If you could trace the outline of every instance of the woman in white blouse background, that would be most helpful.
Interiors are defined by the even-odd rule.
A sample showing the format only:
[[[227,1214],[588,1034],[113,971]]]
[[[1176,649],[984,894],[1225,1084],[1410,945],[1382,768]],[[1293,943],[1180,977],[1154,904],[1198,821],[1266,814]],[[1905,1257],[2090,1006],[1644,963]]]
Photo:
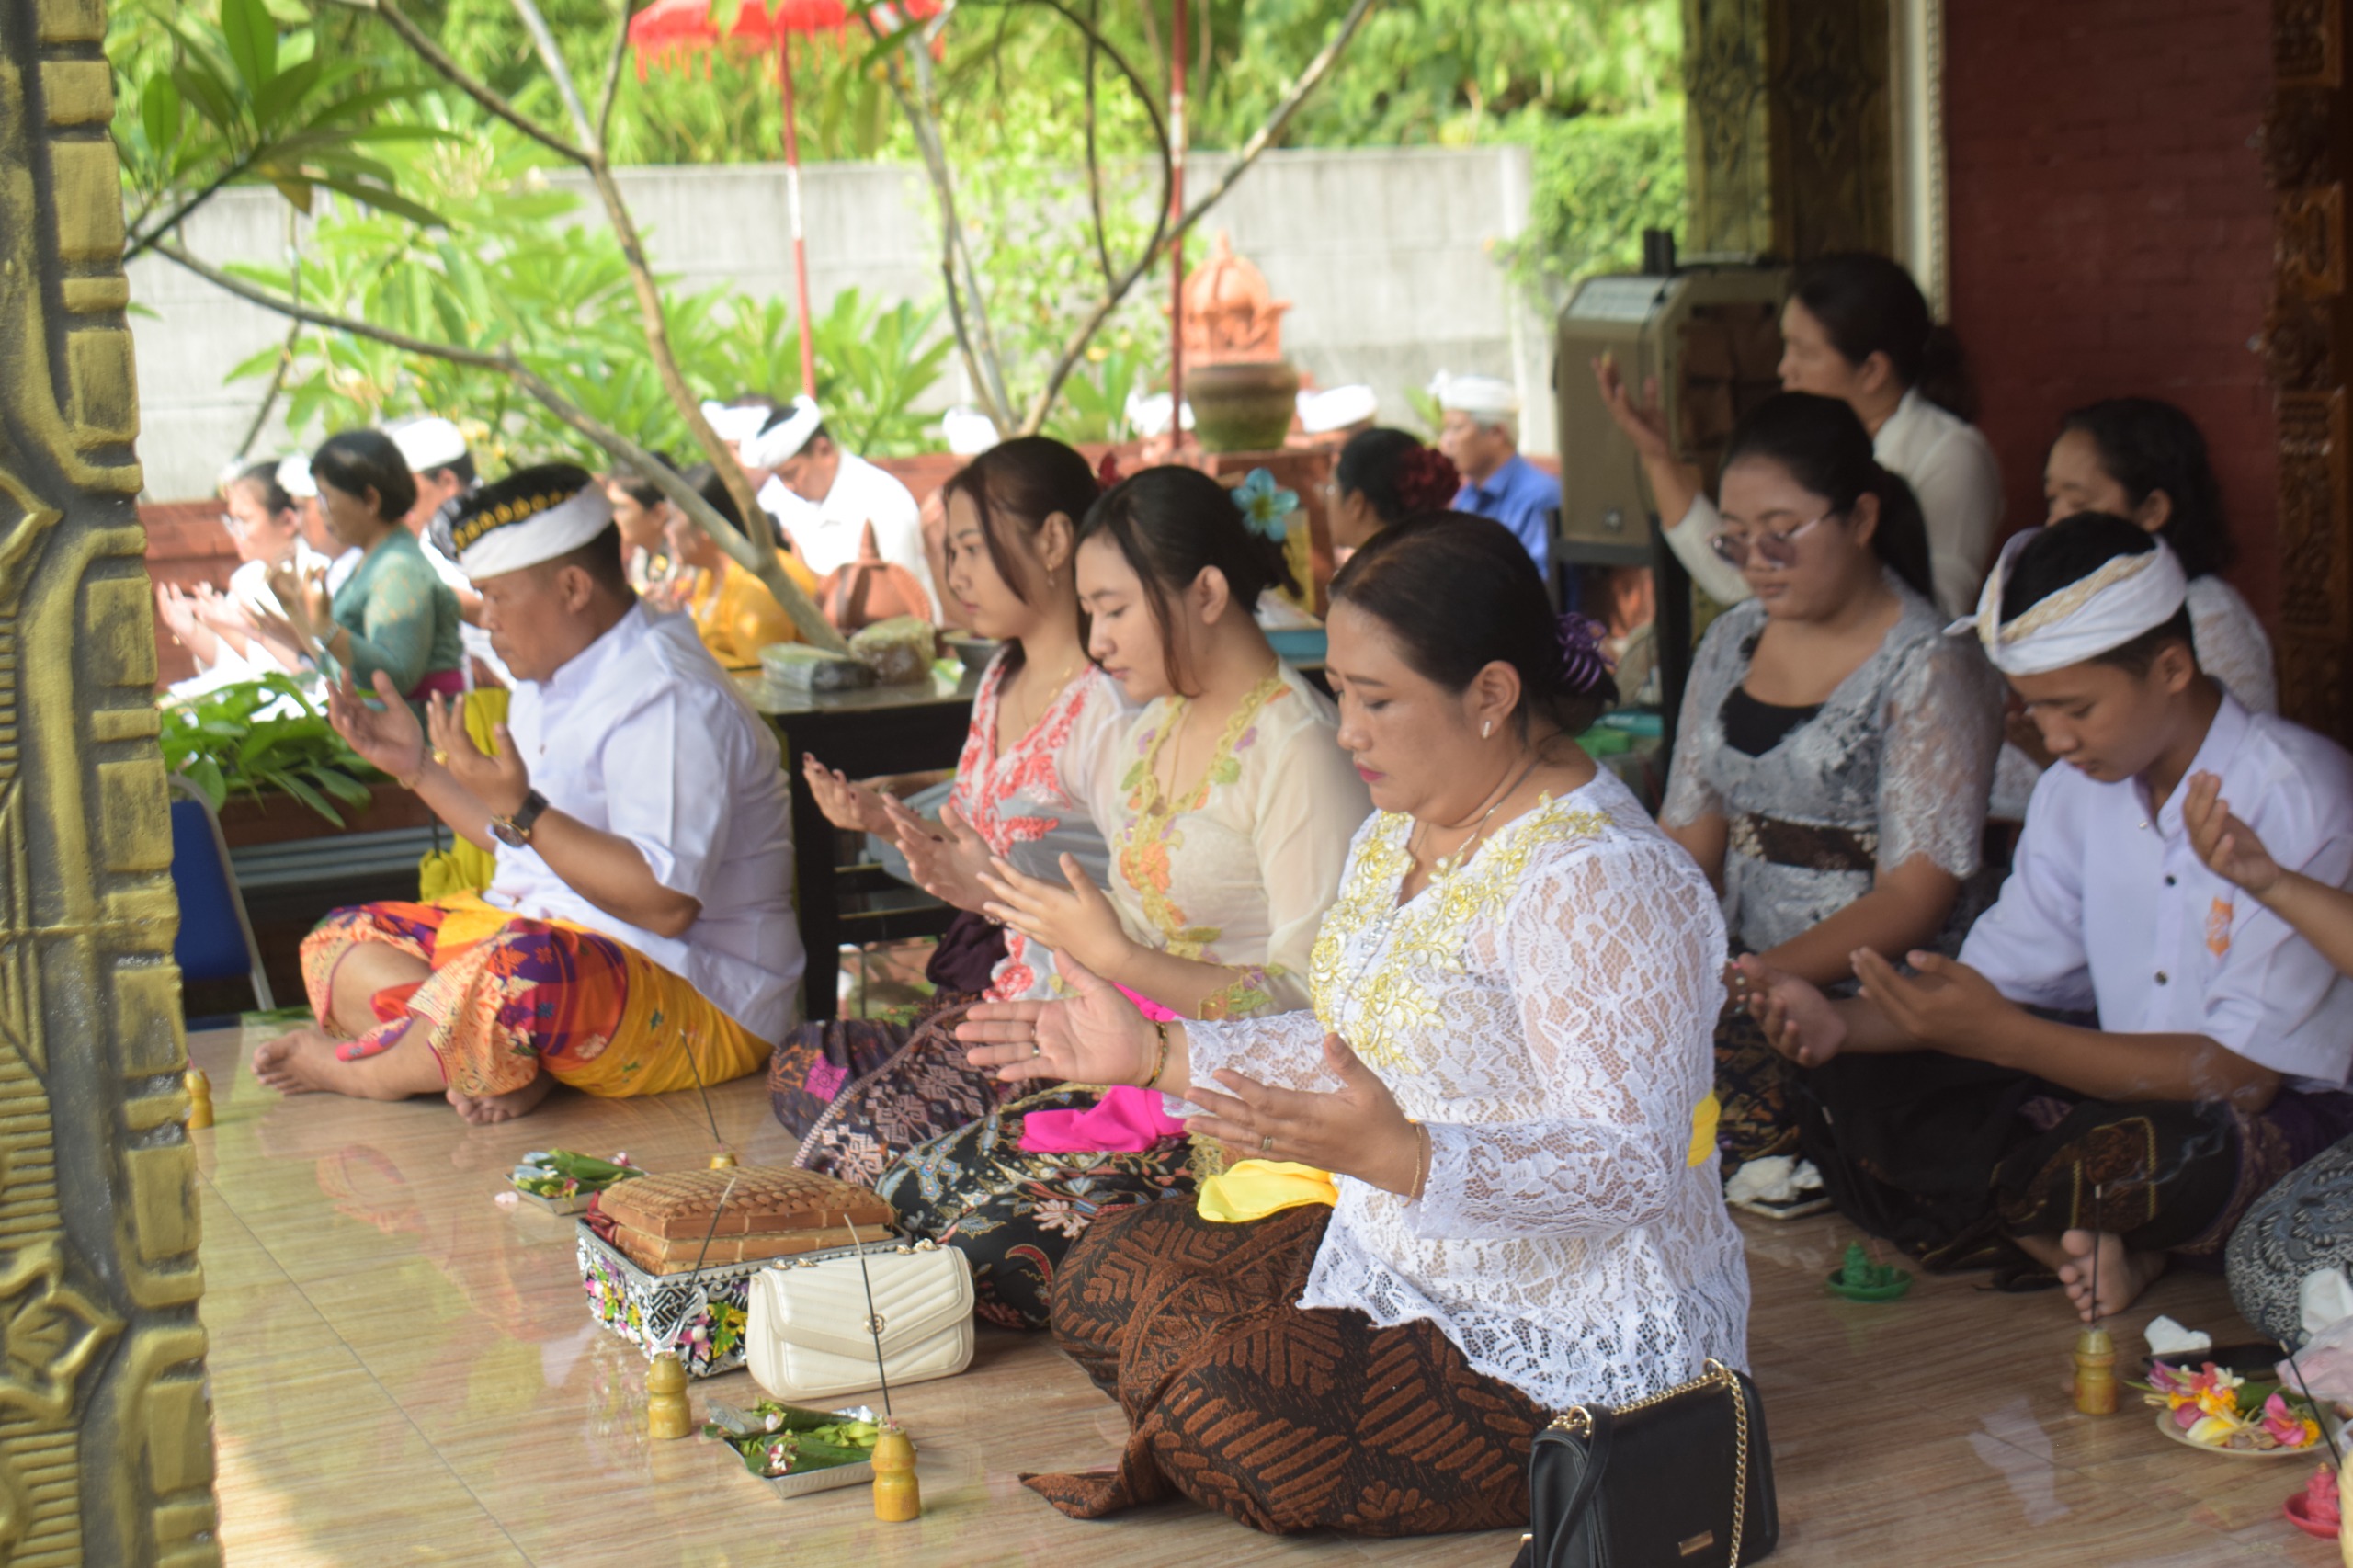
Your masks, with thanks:
[[[2187,602],[2198,665],[2251,712],[2278,712],[2277,679],[2271,642],[2251,607],[2220,574],[2234,553],[2203,435],[2186,412],[2159,399],[2130,397],[2103,400],[2065,415],[2045,462],[2046,526],[2082,513],[2097,512],[2123,517],[2166,540],[2189,578]],[[2019,711],[2007,717],[2007,740],[1999,757],[1992,798],[1992,815],[2006,821],[2021,821],[2035,783],[2052,760],[2033,721]]]
[[[1850,404],[1873,437],[1876,460],[1906,482],[1919,502],[1929,537],[1937,608],[1949,618],[1970,614],[1985,574],[2003,511],[1998,465],[1986,438],[1968,419],[1972,402],[1952,335],[1934,323],[1924,296],[1902,266],[1881,256],[1855,253],[1821,256],[1798,267],[1780,319],[1785,348],[1778,369],[1783,390],[1838,398]],[[1699,587],[1726,607],[1748,597],[1749,588],[1709,547],[1722,526],[1697,467],[1677,460],[1654,383],[1637,404],[1613,360],[1595,364],[1604,402],[1642,458],[1670,545]]]
[[[1709,1358],[1744,1363],[1748,1288],[1740,1243],[1718,1195],[1710,1080],[1724,926],[1705,877],[1572,739],[1615,693],[1588,623],[1553,618],[1538,574],[1510,532],[1484,519],[1444,518],[1384,530],[1335,579],[1329,665],[1347,748],[1379,810],[1361,829],[1311,960],[1312,1010],[1242,1021],[1149,1024],[1112,989],[1068,965],[1074,1000],[978,1006],[961,1030],[973,1063],[1006,1077],[1155,1085],[1205,1133],[1256,1157],[1335,1172],[1337,1199],[1222,1225],[1186,1203],[1158,1202],[1104,1215],[1071,1251],[1057,1279],[1052,1321],[1063,1346],[1124,1408],[1132,1432],[1117,1471],[1029,1478],[1063,1512],[1091,1518],[1180,1492],[1259,1528],[1394,1535],[1501,1528],[1526,1520],[1528,1447],[1551,1413],[1582,1402],[1622,1403],[1697,1376]]]

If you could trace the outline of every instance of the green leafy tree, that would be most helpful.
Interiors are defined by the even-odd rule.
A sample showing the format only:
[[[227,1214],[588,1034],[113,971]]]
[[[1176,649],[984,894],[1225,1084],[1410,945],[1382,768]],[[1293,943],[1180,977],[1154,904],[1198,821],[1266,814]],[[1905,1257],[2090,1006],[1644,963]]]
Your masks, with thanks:
[[[502,375],[567,428],[656,486],[733,559],[767,585],[810,642],[838,651],[842,640],[783,570],[774,550],[755,543],[628,435],[597,419],[526,358],[531,345],[499,336],[480,347],[469,310],[484,309],[484,292],[454,277],[446,290],[404,268],[408,303],[434,311],[438,335],[412,334],[305,302],[290,275],[282,288],[206,263],[179,242],[180,225],[210,195],[248,177],[269,177],[294,200],[320,184],[424,229],[446,228],[439,217],[391,189],[396,173],[389,162],[320,164],[314,155],[322,105],[310,96],[343,86],[309,62],[334,58],[306,6],[283,18],[261,0],[218,0],[218,21],[192,7],[176,11],[168,51],[134,41],[116,62],[125,82],[118,101],[141,106],[135,125],[116,124],[130,210],[157,215],[131,237],[130,254],[150,249],[233,294],[278,312],[294,322],[466,369]],[[748,478],[703,416],[672,345],[662,287],[646,258],[640,231],[613,175],[608,133],[625,57],[626,5],[614,6],[594,110],[535,0],[509,0],[546,73],[565,123],[553,127],[519,109],[421,29],[398,0],[332,0],[376,23],[408,52],[392,71],[415,73],[403,93],[465,105],[587,175],[603,210],[633,301],[643,354],[679,422],[726,483],[740,517],[757,515]],[[167,144],[176,129],[159,109],[152,134],[144,110],[159,71],[186,97],[184,75],[207,77],[230,108],[240,91],[254,98],[250,139],[221,127],[211,156],[179,157]],[[290,336],[279,373],[291,369],[302,339]],[[413,258],[423,247],[406,236],[392,264]],[[277,162],[245,142],[258,137]],[[293,101],[266,113],[279,95]],[[504,256],[492,239],[493,265]]]

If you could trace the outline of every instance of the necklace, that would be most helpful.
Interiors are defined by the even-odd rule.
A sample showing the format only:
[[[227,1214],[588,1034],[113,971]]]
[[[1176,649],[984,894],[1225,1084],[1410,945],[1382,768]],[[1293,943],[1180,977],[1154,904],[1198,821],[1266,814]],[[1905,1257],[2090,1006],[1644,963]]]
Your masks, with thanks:
[[[1524,767],[1493,797],[1491,802],[1472,826],[1470,834],[1451,857],[1435,858],[1430,865],[1428,881],[1433,882],[1452,873],[1461,866],[1478,842],[1483,837],[1490,823],[1501,806],[1533,772],[1541,757],[1532,756]],[[1408,853],[1418,858],[1429,824],[1427,821],[1418,823],[1408,845]]]
[[[1016,743],[1029,733],[1051,708],[1073,678],[1084,659],[1084,654],[1069,663],[1051,685],[1044,687],[1038,695],[1033,704],[1025,704],[1030,710],[1021,713],[1017,724],[1011,727]]]

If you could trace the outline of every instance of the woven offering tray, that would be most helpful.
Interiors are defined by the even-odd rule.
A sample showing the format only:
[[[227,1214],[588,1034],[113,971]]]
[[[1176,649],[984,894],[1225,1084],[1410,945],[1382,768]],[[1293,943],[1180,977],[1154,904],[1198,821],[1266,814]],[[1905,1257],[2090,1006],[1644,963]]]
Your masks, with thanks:
[[[621,1227],[668,1243],[712,1241],[714,1248],[723,1239],[856,1228],[870,1233],[893,1225],[897,1217],[890,1205],[873,1193],[822,1174],[790,1167],[740,1166],[730,1169],[688,1171],[652,1176],[624,1184],[602,1195],[601,1210]]]

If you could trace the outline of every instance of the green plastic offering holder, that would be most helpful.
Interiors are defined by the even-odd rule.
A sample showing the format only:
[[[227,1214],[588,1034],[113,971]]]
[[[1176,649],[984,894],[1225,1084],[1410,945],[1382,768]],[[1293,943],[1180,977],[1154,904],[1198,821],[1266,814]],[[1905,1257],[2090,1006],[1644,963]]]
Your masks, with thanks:
[[[1899,1299],[1910,1289],[1914,1277],[1910,1272],[1896,1267],[1871,1263],[1860,1244],[1848,1244],[1841,1267],[1828,1275],[1826,1284],[1831,1292],[1851,1301],[1883,1302]]]

